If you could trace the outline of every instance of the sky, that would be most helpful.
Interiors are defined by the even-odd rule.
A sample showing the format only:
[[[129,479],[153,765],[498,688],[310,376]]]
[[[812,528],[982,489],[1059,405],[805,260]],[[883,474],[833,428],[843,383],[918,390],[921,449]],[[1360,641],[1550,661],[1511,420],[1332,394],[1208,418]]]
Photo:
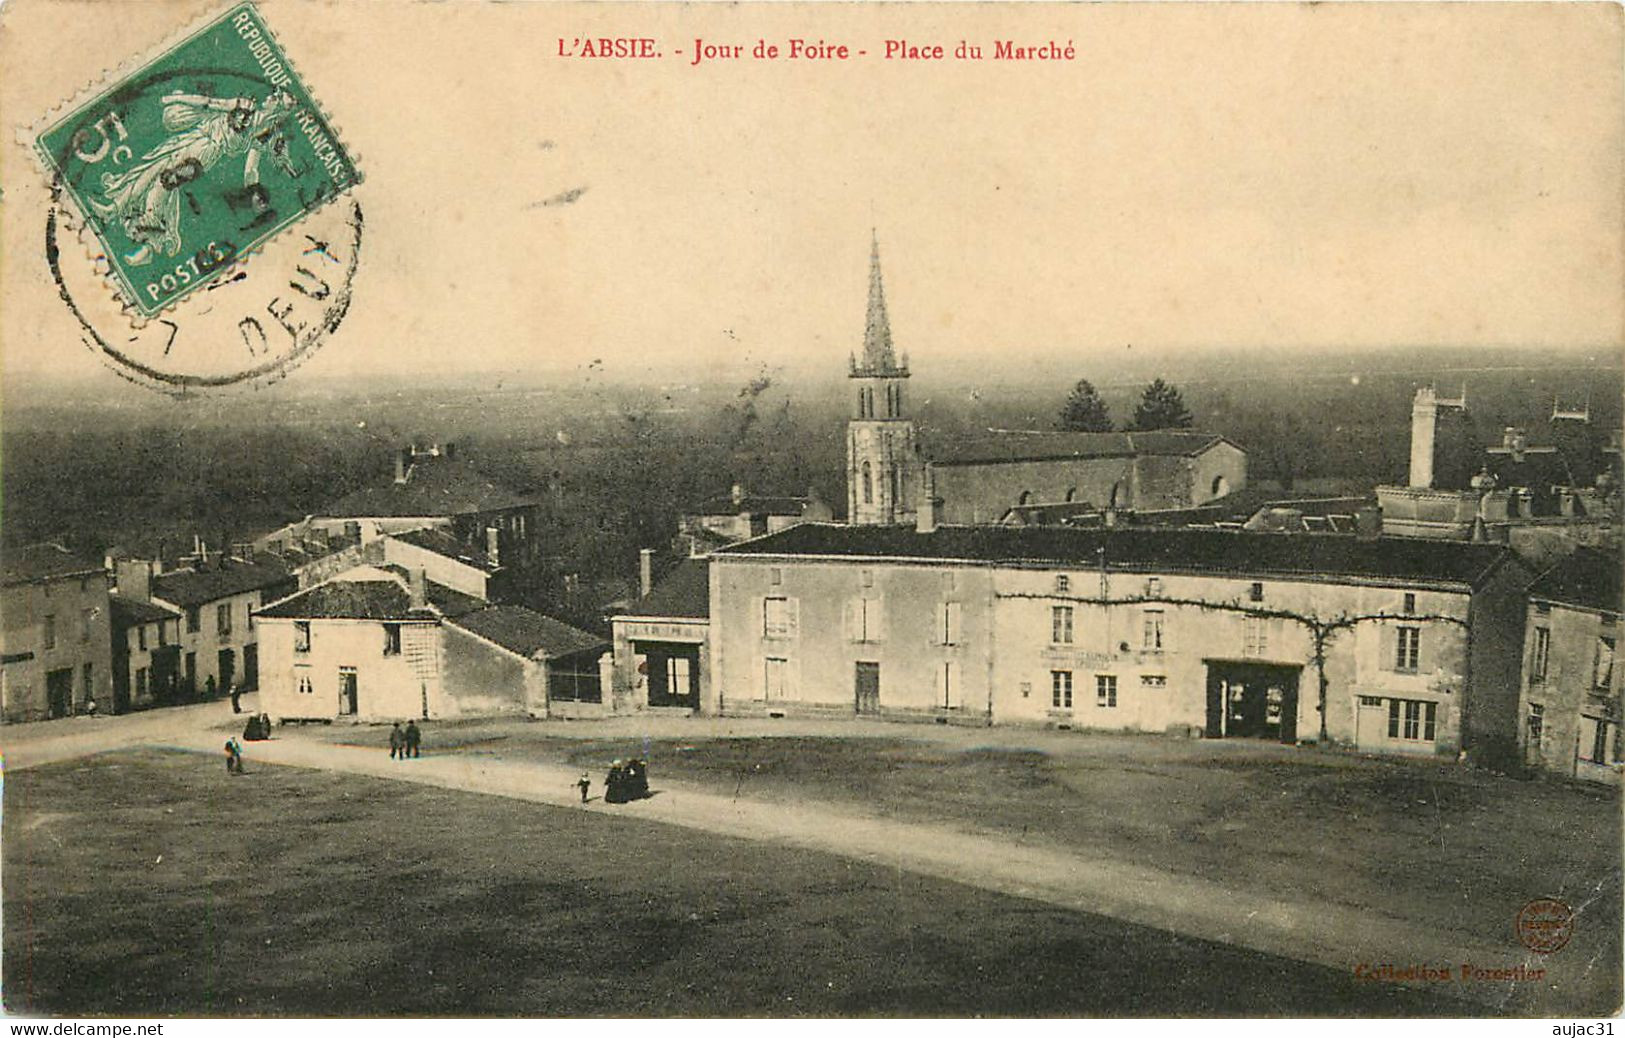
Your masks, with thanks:
[[[861,342],[871,228],[879,237],[895,340],[919,369],[934,357],[1002,364],[1021,357],[1103,357],[1128,348],[1210,351],[1263,345],[1311,350],[1515,344],[1596,352],[1625,350],[1621,9],[1616,5],[649,5],[375,1],[365,5],[269,0],[258,5],[361,166],[366,231],[352,308],[335,335],[293,378],[606,366],[840,365]],[[27,126],[118,63],[159,44],[216,7],[194,2],[99,4],[13,0],[0,10],[0,123]],[[23,146],[0,141],[4,193],[0,261],[0,371],[110,377],[84,347],[42,264],[45,182]],[[870,54],[844,62],[710,61],[691,66],[694,39],[750,45],[795,37],[845,42]],[[664,57],[646,62],[559,58],[558,40],[603,34],[654,38]],[[886,39],[984,46],[984,61],[894,62],[878,57]],[[1027,63],[991,60],[994,40],[1073,43],[1076,60]]]

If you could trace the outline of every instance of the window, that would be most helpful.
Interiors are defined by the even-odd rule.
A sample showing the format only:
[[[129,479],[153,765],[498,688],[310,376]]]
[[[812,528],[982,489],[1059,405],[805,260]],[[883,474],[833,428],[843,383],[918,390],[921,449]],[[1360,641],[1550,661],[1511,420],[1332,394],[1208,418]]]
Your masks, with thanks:
[[[787,660],[783,658],[777,658],[769,657],[764,660],[764,698],[768,700],[780,700],[785,698],[786,690],[786,678]]]
[[[1249,589],[1249,600],[1252,602],[1259,602],[1263,601],[1264,595],[1264,586],[1262,582],[1252,582]]]
[[[1397,631],[1395,670],[1413,673],[1419,669],[1420,628],[1413,626],[1400,626]]]
[[[1582,717],[1579,756],[1580,760],[1601,764],[1616,763],[1620,758],[1619,724],[1603,718]]]
[[[1415,593],[1405,593],[1403,597],[1402,610],[1405,615],[1414,615],[1416,610],[1416,597]]]
[[[1167,680],[1166,675],[1155,675],[1147,674],[1141,676],[1140,682],[1143,687],[1152,688],[1165,688],[1167,684]]]
[[[384,634],[383,655],[388,656],[400,655],[401,651],[401,625],[397,623],[386,623],[382,625]]]
[[[1537,627],[1534,631],[1534,638],[1531,650],[1530,679],[1535,682],[1541,682],[1546,679],[1548,670],[1550,643],[1550,629],[1543,627]]]
[[[1117,704],[1117,677],[1113,675],[1096,675],[1097,687],[1097,707],[1108,708],[1115,708]]]
[[[158,637],[158,643],[160,647],[165,647],[169,644],[167,636],[167,622],[160,620],[157,625]]]
[[[1598,690],[1606,690],[1611,687],[1615,656],[1615,639],[1611,636],[1599,635],[1596,642],[1593,673],[1593,687]]]
[[[1164,611],[1160,610],[1144,610],[1142,633],[1142,647],[1145,652],[1161,652],[1164,648]]]
[[[1052,644],[1073,644],[1073,606],[1055,606],[1051,608],[1052,616]]]
[[[868,504],[873,502],[873,484],[872,467],[870,462],[865,461],[862,466],[862,495],[863,503]]]
[[[82,686],[85,698],[89,700],[94,698],[93,669],[93,663],[87,662],[82,665]]]
[[[1071,709],[1073,704],[1073,672],[1064,670],[1056,670],[1051,672],[1052,684],[1052,706],[1057,709]]]
[[[779,567],[772,567],[770,570],[770,585],[776,587],[782,586],[783,582],[783,570]]]
[[[294,621],[294,652],[299,653],[309,653],[311,644],[311,627],[309,621]]]
[[[941,669],[940,684],[940,705],[947,709],[955,706],[960,684],[956,673],[957,665],[955,661],[950,660],[944,662]]]
[[[137,638],[139,651],[146,651],[148,647],[147,630],[146,625],[139,625],[137,628]]]
[[[860,598],[852,599],[849,612],[850,638],[856,642],[874,642],[881,640],[881,610],[882,604],[879,599]]]
[[[765,597],[763,608],[763,637],[789,637],[792,633],[792,616],[791,603],[787,597]]]
[[[939,634],[942,645],[954,645],[959,643],[961,639],[961,620],[962,608],[961,603],[949,601],[942,604],[939,627]]]
[[[1146,597],[1153,597],[1162,594],[1163,590],[1161,579],[1157,577],[1151,577],[1146,580],[1145,591]]]
[[[230,603],[223,603],[217,606],[217,618],[216,623],[219,636],[223,639],[228,639],[232,632],[232,611]]]
[[[197,633],[200,629],[200,615],[198,607],[189,607],[186,612],[187,633]]]
[[[255,624],[255,616],[254,611],[258,604],[252,596],[245,604],[246,616],[246,629],[250,631],[254,630]]]
[[[81,642],[89,642],[91,633],[92,621],[94,613],[93,609],[82,609],[80,615],[80,638]]]
[[[1258,616],[1247,616],[1244,621],[1243,656],[1258,657],[1267,655],[1269,648],[1269,622],[1267,618]]]
[[[306,695],[314,695],[314,687],[309,666],[297,666],[295,670],[296,689],[299,694]]]
[[[1055,579],[1055,590],[1059,593],[1067,593],[1070,589],[1070,585],[1069,576],[1065,575],[1057,575]]]
[[[1435,740],[1437,703],[1411,700],[1389,699],[1388,736],[1392,739],[1431,742]]]
[[[139,699],[145,699],[148,695],[148,668],[138,668],[135,675],[136,681],[136,697]]]
[[[1359,705],[1362,707],[1381,707],[1383,703],[1382,697],[1370,696],[1359,696]]]
[[[47,614],[44,618],[43,641],[44,649],[48,650],[56,648],[56,618],[54,614]]]
[[[868,588],[872,587],[874,582],[873,571],[869,569],[862,569],[860,572],[860,583],[862,587]]]
[[[1544,706],[1540,704],[1530,704],[1526,722],[1527,726],[1527,746],[1537,748],[1542,747],[1544,731]]]

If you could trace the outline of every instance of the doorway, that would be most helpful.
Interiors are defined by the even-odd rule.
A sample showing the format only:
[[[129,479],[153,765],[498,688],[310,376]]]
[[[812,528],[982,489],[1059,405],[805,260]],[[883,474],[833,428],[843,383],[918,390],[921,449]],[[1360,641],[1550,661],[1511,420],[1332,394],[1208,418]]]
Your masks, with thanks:
[[[356,669],[349,667],[341,667],[339,671],[339,714],[343,716],[353,716],[358,714],[358,685]]]
[[[855,663],[855,709],[858,714],[878,714],[880,710],[879,698],[880,694],[880,663],[860,661]]]
[[[653,642],[634,642],[634,652],[645,657],[648,705],[652,707],[682,707],[697,709],[699,705],[700,661],[700,646],[696,644]]]
[[[47,672],[46,679],[48,702],[48,716],[53,719],[70,716],[72,712],[72,696],[73,674],[72,668],[64,668]]]
[[[257,660],[257,644],[248,644],[243,647],[243,675],[242,686],[245,691],[257,690],[258,671]]]
[[[1253,738],[1295,743],[1298,708],[1298,690],[1301,667],[1261,664],[1208,661],[1206,735],[1212,738]]]
[[[232,649],[220,649],[217,658],[218,680],[218,688],[221,693],[227,692],[235,682],[236,675],[235,654]]]

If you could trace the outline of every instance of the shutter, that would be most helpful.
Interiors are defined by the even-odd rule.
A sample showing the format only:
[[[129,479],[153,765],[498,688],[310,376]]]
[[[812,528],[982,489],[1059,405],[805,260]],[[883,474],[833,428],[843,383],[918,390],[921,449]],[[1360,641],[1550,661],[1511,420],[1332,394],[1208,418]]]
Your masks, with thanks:
[[[765,596],[756,596],[751,599],[755,619],[754,623],[758,638],[763,638],[767,636],[767,626],[765,604]]]
[[[786,607],[788,635],[793,638],[799,637],[799,598],[786,598]]]
[[[948,602],[946,608],[946,631],[947,641],[951,644],[959,644],[962,640],[962,605],[958,602]]]
[[[843,630],[848,641],[857,642],[861,640],[860,618],[858,610],[860,606],[857,600],[849,599],[843,603]]]
[[[885,607],[884,598],[874,598],[870,600],[868,617],[869,621],[870,638],[874,641],[883,641],[886,635]]]

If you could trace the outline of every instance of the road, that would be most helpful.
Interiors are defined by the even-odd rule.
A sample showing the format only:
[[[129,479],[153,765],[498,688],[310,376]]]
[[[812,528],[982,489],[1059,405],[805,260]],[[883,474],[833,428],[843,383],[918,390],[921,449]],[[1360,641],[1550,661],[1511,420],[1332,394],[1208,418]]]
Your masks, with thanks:
[[[655,777],[655,797],[627,805],[580,804],[574,767],[456,752],[397,763],[379,749],[331,744],[280,731],[277,739],[244,745],[248,768],[275,764],[378,777],[623,817],[631,817],[735,837],[824,852],[1190,936],[1351,971],[1361,963],[1460,967],[1460,963],[1544,969],[1547,977],[1539,984],[1451,983],[1445,993],[1478,1001],[1494,1011],[1541,1015],[1578,1003],[1597,1004],[1595,984],[1608,982],[1584,960],[1534,956],[1517,944],[1509,927],[1505,944],[1490,944],[1465,934],[1335,902],[1266,896],[1140,864],[1086,855],[1070,848],[881,817],[825,803],[790,805],[722,795]],[[232,719],[228,703],[214,703],[111,718],[79,719],[0,728],[7,771],[126,748],[155,747],[218,755]]]

